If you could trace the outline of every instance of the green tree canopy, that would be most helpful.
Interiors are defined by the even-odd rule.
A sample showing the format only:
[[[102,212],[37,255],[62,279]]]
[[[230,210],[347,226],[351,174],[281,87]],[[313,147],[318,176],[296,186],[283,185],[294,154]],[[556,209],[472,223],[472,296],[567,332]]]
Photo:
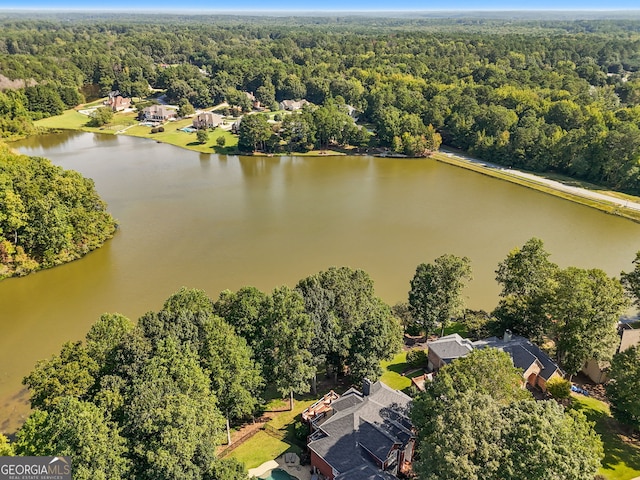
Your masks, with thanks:
[[[416,268],[416,272],[411,282],[411,289],[409,293],[409,300],[412,316],[425,333],[431,333],[439,325],[443,331],[450,319],[460,313],[464,304],[462,296],[462,291],[465,285],[471,278],[470,260],[466,257],[459,257],[449,254],[445,254],[435,259],[434,263],[426,264],[422,263]]]
[[[638,394],[640,387],[640,348],[635,346],[615,355],[612,360],[609,372],[609,376],[611,380],[607,385],[607,393],[612,405],[612,413],[614,417],[623,423],[631,426],[636,430],[640,430],[640,398]]]
[[[520,248],[516,248],[509,253],[506,259],[499,264],[496,273],[496,279],[502,288],[500,301],[493,314],[497,321],[494,327],[497,334],[501,334],[508,329],[514,333],[538,341],[549,330],[550,320],[547,311],[547,304],[552,296],[556,285],[555,276],[558,270],[557,266],[549,260],[550,254],[545,250],[542,240],[535,238],[531,238]]]
[[[569,267],[556,275],[558,285],[549,310],[553,322],[552,333],[556,347],[558,360],[568,373],[573,374],[577,373],[589,359],[609,361],[615,352],[619,339],[617,335],[617,322],[628,306],[628,300],[624,294],[623,288],[619,280],[607,276],[602,270],[596,269],[587,270]]]
[[[248,152],[252,152],[258,150],[264,150],[266,142],[272,135],[272,130],[265,115],[259,114],[244,115],[240,121],[238,147],[241,151]]]
[[[633,271],[627,273],[623,272],[621,274],[621,281],[627,292],[631,297],[635,305],[640,308],[640,251],[638,251],[633,262],[634,267]]]
[[[82,480],[92,480],[125,479],[129,478],[131,464],[127,457],[126,441],[118,432],[117,427],[107,420],[104,413],[100,408],[89,402],[84,402],[71,397],[63,397],[49,412],[37,411],[31,415],[17,433],[15,448],[16,454],[22,456],[73,456],[73,477]]]
[[[15,154],[5,145],[0,143],[0,277],[26,274],[36,269],[48,267],[78,258],[101,245],[113,235],[116,227],[114,219],[106,212],[106,206],[96,192],[93,182],[77,173],[54,166],[46,159]]]

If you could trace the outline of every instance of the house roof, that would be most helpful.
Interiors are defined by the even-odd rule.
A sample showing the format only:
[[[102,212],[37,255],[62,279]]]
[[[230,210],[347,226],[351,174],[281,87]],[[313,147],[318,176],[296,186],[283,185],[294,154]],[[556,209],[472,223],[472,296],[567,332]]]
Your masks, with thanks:
[[[333,403],[335,413],[320,426],[321,437],[309,442],[308,447],[341,474],[354,470],[354,475],[366,475],[358,477],[349,475],[340,478],[385,479],[394,477],[370,475],[379,472],[373,463],[373,456],[384,462],[394,444],[405,445],[413,436],[408,415],[411,399],[401,392],[394,390],[379,382],[370,385],[370,394],[366,395],[354,389],[350,389],[338,400]],[[373,468],[372,473],[365,469],[353,470],[368,465]]]
[[[455,359],[465,356],[473,350],[473,346],[472,342],[461,337],[457,334],[452,334],[440,338],[436,340],[427,342],[429,350],[438,356],[443,362],[448,363]]]
[[[397,478],[385,472],[378,470],[367,464],[362,464],[335,477],[335,480],[395,480]]]
[[[489,337],[489,338],[473,342],[474,347],[478,348],[491,347],[497,348],[509,353],[515,366],[526,371],[536,360],[539,364],[541,368],[539,376],[547,380],[556,372],[562,372],[555,362],[544,352],[536,345],[529,340],[523,337],[512,334],[510,338]]]

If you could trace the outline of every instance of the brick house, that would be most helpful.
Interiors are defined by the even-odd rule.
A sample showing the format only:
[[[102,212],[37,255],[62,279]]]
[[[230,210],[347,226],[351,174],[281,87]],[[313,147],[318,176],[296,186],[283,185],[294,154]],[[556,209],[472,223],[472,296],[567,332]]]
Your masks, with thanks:
[[[509,354],[515,367],[522,369],[523,373],[523,381],[546,392],[546,383],[554,377],[563,378],[564,374],[555,362],[543,351],[529,340],[506,331],[502,338],[493,337],[473,342],[456,334],[449,335],[427,343],[429,349],[428,354],[428,365],[429,369],[436,372],[443,366],[458,358],[465,356],[474,349],[491,347],[500,349]]]
[[[339,397],[326,400],[327,396],[320,400],[322,404],[310,407],[302,415],[309,421],[311,430],[307,445],[311,455],[311,464],[315,472],[331,480],[395,480],[401,472],[406,473],[411,467],[415,438],[412,425],[409,419],[410,397],[379,382],[373,383],[364,379],[362,392],[352,388]]]

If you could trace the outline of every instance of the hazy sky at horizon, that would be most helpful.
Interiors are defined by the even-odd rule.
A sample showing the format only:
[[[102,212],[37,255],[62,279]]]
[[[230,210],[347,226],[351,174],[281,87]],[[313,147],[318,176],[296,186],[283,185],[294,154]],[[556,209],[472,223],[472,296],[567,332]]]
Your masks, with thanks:
[[[109,0],[99,3],[86,0],[0,0],[0,8],[48,10],[56,9],[87,10],[143,10],[152,12],[169,11],[201,11],[205,10],[220,11],[280,11],[408,11],[499,10],[635,10],[640,9],[639,0],[612,0],[605,2],[601,0],[538,0],[534,2],[517,2],[513,0],[451,0],[447,1],[423,0],[402,0],[398,2],[392,2],[381,0],[325,0],[321,2],[302,2],[298,0],[190,0],[183,2],[172,0]]]

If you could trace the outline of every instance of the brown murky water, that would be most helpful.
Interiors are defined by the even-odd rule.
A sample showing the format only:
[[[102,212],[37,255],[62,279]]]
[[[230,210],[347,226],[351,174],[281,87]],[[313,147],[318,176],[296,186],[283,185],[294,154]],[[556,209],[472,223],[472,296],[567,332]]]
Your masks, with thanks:
[[[150,310],[157,310],[168,296],[182,286],[198,287],[215,298],[222,289],[253,285],[266,291],[283,284],[293,286],[299,279],[335,264],[365,269],[374,279],[377,293],[390,304],[405,299],[416,265],[446,253],[469,256],[475,276],[466,292],[469,307],[492,309],[499,293],[493,271],[509,250],[535,235],[543,239],[554,260],[562,266],[599,267],[613,275],[632,268],[631,262],[640,246],[640,225],[578,205],[432,160],[383,159],[366,157],[331,157],[309,158],[221,157],[196,153],[142,139],[75,133],[34,137],[14,145],[25,154],[46,156],[55,163],[94,179],[98,190],[121,225],[118,234],[102,248],[75,262],[26,277],[0,281],[0,431],[12,432],[28,411],[20,382],[38,360],[57,352],[64,341],[82,338],[91,324],[104,312],[119,312],[133,319]]]

